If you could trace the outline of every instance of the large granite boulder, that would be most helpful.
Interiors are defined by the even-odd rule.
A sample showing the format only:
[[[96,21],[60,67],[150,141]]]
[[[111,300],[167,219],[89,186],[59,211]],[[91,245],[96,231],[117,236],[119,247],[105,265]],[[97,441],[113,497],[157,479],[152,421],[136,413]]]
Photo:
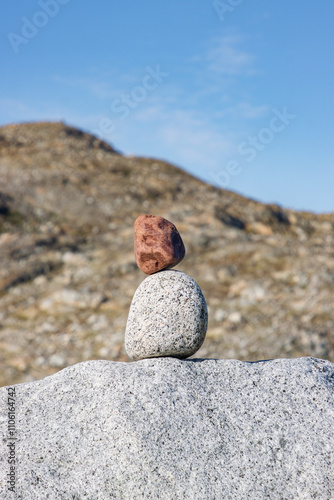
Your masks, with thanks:
[[[334,498],[334,364],[314,358],[282,359],[250,363],[233,360],[181,360],[169,357],[142,360],[134,363],[91,361],[75,365],[39,381],[0,390],[1,419],[0,478],[0,499],[87,499],[91,500],[108,499],[180,499],[199,500],[212,499],[328,500]],[[16,491],[7,490],[11,465]],[[14,434],[9,435],[8,399],[12,421],[16,421],[10,428]],[[7,462],[14,452],[16,462],[12,465]]]

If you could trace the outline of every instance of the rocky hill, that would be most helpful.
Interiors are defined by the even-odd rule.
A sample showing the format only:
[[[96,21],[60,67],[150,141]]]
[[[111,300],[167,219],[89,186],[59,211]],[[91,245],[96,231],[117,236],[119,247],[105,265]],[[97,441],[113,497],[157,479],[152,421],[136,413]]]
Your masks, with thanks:
[[[133,222],[138,215],[146,213],[162,216],[173,222],[181,233],[188,254],[177,268],[192,276],[203,290],[209,308],[209,326],[206,341],[195,357],[236,358],[244,361],[283,357],[313,356],[334,361],[334,213],[321,215],[284,209],[276,205],[267,205],[209,185],[174,166],[160,160],[123,156],[105,142],[62,123],[33,123],[0,127],[0,385],[29,381],[51,374],[66,366],[89,359],[128,360],[124,350],[124,331],[132,295],[145,276],[136,266],[133,249]]]

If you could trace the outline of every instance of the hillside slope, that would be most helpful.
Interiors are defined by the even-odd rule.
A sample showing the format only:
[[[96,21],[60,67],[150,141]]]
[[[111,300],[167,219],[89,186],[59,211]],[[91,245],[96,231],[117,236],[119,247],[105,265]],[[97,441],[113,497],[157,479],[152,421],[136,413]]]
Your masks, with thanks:
[[[124,157],[107,144],[85,133],[61,123],[33,123],[0,127],[0,385],[41,378],[71,364],[89,359],[127,360],[123,343],[126,320],[133,293],[145,276],[136,266],[133,250],[133,222],[138,215],[145,213],[163,216],[175,223],[183,238],[188,253],[178,268],[193,277],[201,286],[209,307],[209,327],[206,341],[196,357],[236,358],[249,360],[310,355],[334,361],[334,318],[333,305],[334,277],[334,214],[319,215],[283,209],[275,205],[266,205],[209,185],[170,164],[156,159]]]

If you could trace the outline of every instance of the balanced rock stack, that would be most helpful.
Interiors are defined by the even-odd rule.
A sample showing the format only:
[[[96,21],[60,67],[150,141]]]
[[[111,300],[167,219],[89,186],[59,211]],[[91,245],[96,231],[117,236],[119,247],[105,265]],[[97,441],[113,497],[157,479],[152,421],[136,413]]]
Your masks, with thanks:
[[[156,357],[170,356],[182,359],[192,355],[201,347],[206,334],[208,318],[206,302],[200,288],[196,282],[185,273],[170,269],[179,263],[185,257],[185,248],[181,237],[174,224],[161,217],[150,215],[142,215],[135,220],[135,255],[138,266],[143,272],[149,275],[139,286],[134,295],[130,308],[125,334],[125,346],[127,354],[134,360]]]

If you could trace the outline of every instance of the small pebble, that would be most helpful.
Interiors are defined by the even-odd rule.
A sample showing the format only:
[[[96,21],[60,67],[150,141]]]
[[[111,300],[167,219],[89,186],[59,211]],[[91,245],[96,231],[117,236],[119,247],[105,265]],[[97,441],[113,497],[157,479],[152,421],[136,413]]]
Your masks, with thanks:
[[[163,218],[158,216],[148,215],[142,215],[137,218],[134,225],[135,233],[135,256],[138,266],[144,273],[149,275],[165,269],[173,267],[179,263],[185,257],[185,248],[181,237],[174,224]]]

